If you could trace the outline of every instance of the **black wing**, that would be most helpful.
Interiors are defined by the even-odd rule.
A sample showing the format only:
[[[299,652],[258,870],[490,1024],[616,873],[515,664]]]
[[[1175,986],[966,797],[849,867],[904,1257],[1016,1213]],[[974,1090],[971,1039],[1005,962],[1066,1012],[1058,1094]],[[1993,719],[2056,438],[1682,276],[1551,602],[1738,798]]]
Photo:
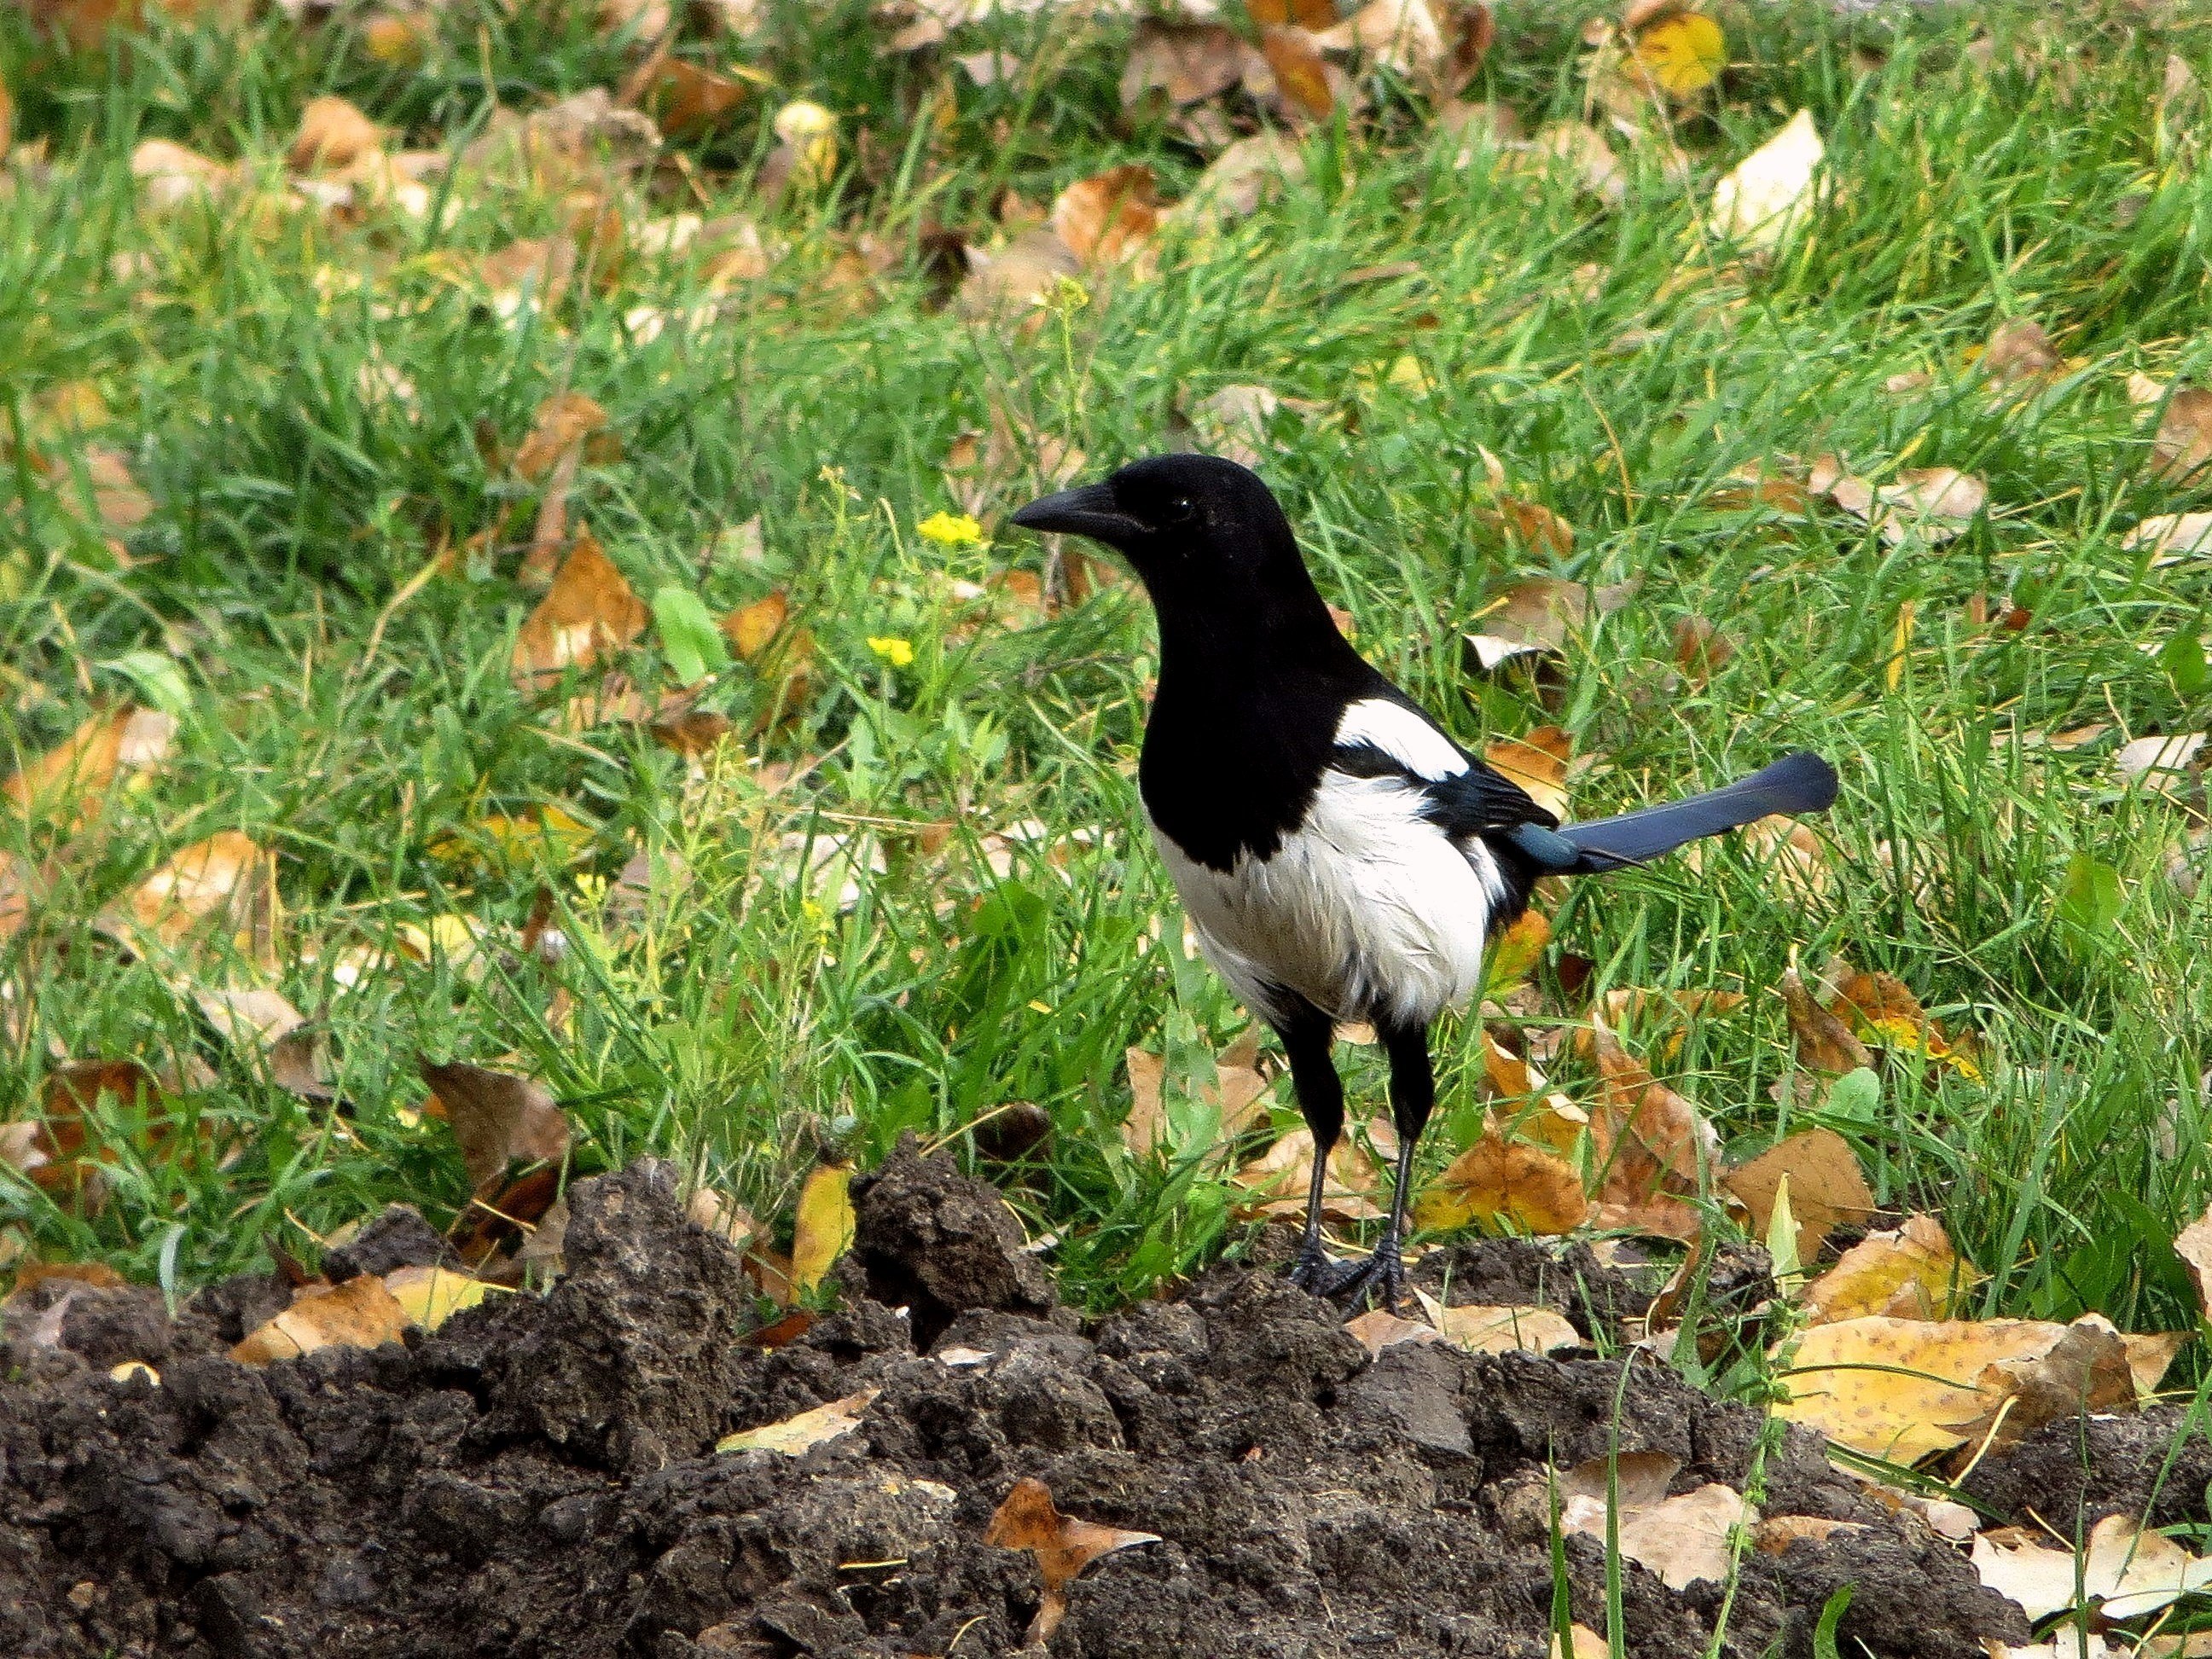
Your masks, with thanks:
[[[1354,777],[1396,777],[1423,795],[1423,816],[1457,842],[1485,833],[1529,823],[1551,830],[1559,821],[1507,777],[1480,761],[1468,756],[1466,769],[1439,780],[1418,775],[1402,760],[1374,744],[1359,743],[1335,747],[1329,761],[1331,769]]]

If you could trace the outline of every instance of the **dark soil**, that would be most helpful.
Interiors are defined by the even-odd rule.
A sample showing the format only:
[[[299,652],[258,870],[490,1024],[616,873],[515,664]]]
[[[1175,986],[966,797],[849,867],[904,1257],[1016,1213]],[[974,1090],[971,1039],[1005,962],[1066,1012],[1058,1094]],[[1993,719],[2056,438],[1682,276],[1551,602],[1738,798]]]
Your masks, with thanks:
[[[1680,1486],[1747,1479],[1760,1435],[1754,1413],[1704,1400],[1661,1365],[1578,1357],[1473,1357],[1441,1346],[1397,1346],[1372,1361],[1328,1308],[1250,1266],[1219,1267],[1181,1295],[1088,1323],[1062,1307],[996,1194],[945,1165],[902,1154],[862,1188],[846,1308],[774,1352],[747,1344],[761,1315],[734,1253],[685,1218],[667,1167],[648,1163],[573,1189],[565,1279],[545,1298],[501,1297],[414,1341],[251,1370],[222,1350],[284,1299],[275,1279],[231,1281],[169,1317],[149,1291],[83,1291],[18,1320],[0,1393],[0,1652],[11,1656],[989,1656],[1018,1652],[1041,1599],[1035,1558],[983,1543],[989,1516],[1020,1477],[1042,1479],[1066,1514],[1163,1537],[1098,1560],[1074,1582],[1054,1656],[1544,1656],[1553,1585],[1545,1469],[1622,1449],[1680,1459]],[[1855,1586],[1842,1632],[1879,1656],[1980,1659],[1984,1635],[2025,1642],[2026,1624],[1913,1517],[1885,1513],[1794,1430],[1765,1457],[1761,1511],[1863,1521],[1868,1528],[1749,1558],[1727,1615],[1723,1653],[1801,1655],[1832,1592]],[[1593,1333],[1641,1300],[1590,1255],[1502,1242],[1430,1258],[1420,1275],[1462,1301],[1544,1300]],[[2164,1455],[2148,1417],[2115,1439],[2109,1477],[2034,1440],[1976,1479],[2000,1505],[2127,1504]],[[1717,1583],[1675,1592],[1632,1565],[1626,1585],[1631,1652],[1665,1659],[1705,1653],[1724,1603]],[[856,1431],[793,1459],[766,1450],[715,1455],[714,1439],[871,1387],[880,1390]],[[394,1215],[355,1242],[354,1265],[383,1270],[436,1251],[435,1236]],[[1566,1545],[1575,1618],[1603,1627],[1602,1552],[1579,1536]],[[2203,1518],[2205,1446],[2161,1493],[2172,1514]],[[110,1381],[106,1368],[134,1358],[158,1365],[161,1381]],[[948,1364],[915,1345],[988,1352]]]

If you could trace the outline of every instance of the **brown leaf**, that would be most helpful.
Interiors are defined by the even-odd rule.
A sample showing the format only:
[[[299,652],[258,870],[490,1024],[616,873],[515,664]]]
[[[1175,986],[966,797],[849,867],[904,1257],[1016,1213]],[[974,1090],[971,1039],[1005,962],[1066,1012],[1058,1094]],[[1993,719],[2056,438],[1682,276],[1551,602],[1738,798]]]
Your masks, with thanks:
[[[88,718],[68,739],[0,782],[0,795],[27,819],[55,818],[66,831],[74,831],[90,819],[119,770],[141,771],[158,766],[168,753],[178,723],[172,715],[127,706],[112,714],[96,714]]]
[[[410,1322],[405,1309],[377,1276],[362,1273],[335,1287],[316,1285],[301,1286],[290,1307],[252,1332],[231,1350],[231,1358],[246,1364],[264,1365],[333,1346],[373,1348],[387,1342],[400,1342]]]
[[[1553,1152],[1486,1134],[1463,1151],[1419,1196],[1413,1207],[1414,1219],[1423,1228],[1441,1230],[1480,1224],[1501,1224],[1529,1234],[1555,1236],[1568,1233],[1589,1218],[1589,1206],[1575,1167]]]
[[[1808,483],[1814,494],[1826,496],[1851,514],[1875,526],[1887,542],[1899,545],[1915,535],[1929,545],[1945,542],[1960,534],[1987,504],[1988,489],[1984,480],[1948,467],[1905,470],[1892,483],[1877,487],[1845,472],[1835,455],[1824,455],[1814,463]]]
[[[570,1139],[568,1121],[550,1092],[540,1084],[520,1076],[464,1062],[440,1065],[417,1055],[417,1070],[430,1090],[459,1146],[471,1183],[479,1189],[504,1173],[512,1161],[558,1163],[565,1157]]]
[[[532,428],[511,463],[515,474],[532,483],[546,478],[568,452],[580,448],[585,460],[599,464],[619,458],[620,442],[609,430],[609,417],[604,407],[590,397],[569,390],[546,398],[533,414]]]
[[[1709,618],[1700,616],[1684,618],[1676,623],[1673,634],[1674,659],[1687,683],[1698,687],[1734,659],[1735,649],[1732,643]]]
[[[1522,788],[1539,806],[1563,822],[1568,816],[1567,763],[1572,742],[1564,729],[1548,725],[1534,729],[1523,738],[1494,739],[1484,750],[1486,763]]]
[[[1875,1204],[1849,1143],[1831,1130],[1818,1128],[1790,1136],[1759,1157],[1729,1172],[1723,1184],[1751,1211],[1751,1237],[1762,1243],[1766,1239],[1782,1183],[1787,1180],[1790,1212],[1797,1221],[1796,1260],[1809,1265],[1836,1226],[1862,1224],[1873,1212]]]
[[[2187,1225],[2175,1239],[2172,1246],[2189,1272],[2197,1293],[2201,1310],[2212,1316],[2212,1214],[2207,1214]]]
[[[2056,1341],[2041,1352],[2002,1354],[1984,1369],[1976,1381],[1990,1407],[1971,1420],[1956,1425],[1974,1449],[2012,1447],[2033,1429],[2082,1414],[2136,1409],[2138,1396],[2129,1346],[2118,1331],[2099,1316],[2089,1315],[2065,1328]]]
[[[1247,1163],[1231,1177],[1233,1183],[1249,1191],[1254,1196],[1234,1206],[1236,1214],[1245,1217],[1303,1217],[1314,1170],[1315,1144],[1311,1131],[1302,1127],[1282,1136],[1267,1152]],[[1322,1213],[1329,1218],[1347,1222],[1380,1220],[1387,1213],[1379,1201],[1388,1191],[1382,1174],[1348,1133],[1340,1136],[1328,1158]],[[1370,1136],[1388,1130],[1388,1125],[1370,1125]]]
[[[1406,1319],[1381,1309],[1373,1309],[1346,1322],[1343,1328],[1362,1344],[1371,1358],[1378,1356],[1384,1348],[1404,1343],[1431,1344],[1444,1340],[1442,1333],[1434,1325]]]
[[[1044,1483],[1033,1478],[1024,1478],[1018,1482],[993,1515],[984,1538],[987,1544],[1003,1548],[1030,1551],[1036,1557],[1043,1588],[1042,1603],[1027,1634],[1026,1644],[1035,1646],[1048,1640],[1066,1612],[1066,1586],[1098,1557],[1135,1546],[1161,1541],[1157,1534],[1099,1525],[1060,1515]]]
[[[143,954],[179,947],[205,924],[214,926],[258,963],[273,969],[281,913],[276,895],[275,855],[240,832],[227,830],[179,851],[94,921],[100,930]]]
[[[84,1155],[88,1143],[88,1121],[104,1096],[132,1110],[149,1111],[163,1102],[164,1095],[152,1073],[134,1059],[64,1061],[49,1072],[42,1087],[40,1116],[0,1126],[0,1158],[49,1192],[82,1193],[98,1173]],[[147,1148],[157,1151],[167,1138],[167,1126],[149,1126]]]
[[[1229,28],[1217,24],[1180,26],[1148,20],[1139,25],[1120,82],[1120,97],[1125,108],[1137,106],[1155,88],[1162,90],[1171,106],[1180,106],[1216,96],[1237,85],[1243,74],[1244,46]]]
[[[719,626],[739,659],[750,662],[759,657],[783,629],[792,613],[787,591],[779,587],[761,599],[727,614]]]
[[[1835,1076],[1872,1065],[1871,1054],[1843,1020],[1816,1000],[1795,967],[1785,970],[1780,983],[1800,1067]]]
[[[2032,319],[2020,318],[2002,322],[1991,334],[1979,362],[1983,373],[2008,386],[2046,379],[2063,366],[2043,327]]]
[[[122,452],[104,445],[87,445],[81,453],[94,515],[103,528],[114,532],[126,532],[143,522],[154,512],[154,501],[136,480]]]
[[[355,106],[342,97],[326,95],[311,99],[302,110],[300,125],[288,152],[287,165],[295,173],[307,173],[323,169],[345,169],[382,147],[383,131]]]
[[[2212,462],[2212,389],[2194,386],[2172,389],[2144,374],[2132,375],[2127,386],[2131,401],[2140,405],[2164,404],[2153,441],[2153,471],[2164,478],[2177,483],[2199,477]]]
[[[641,635],[651,617],[647,607],[589,532],[580,532],[550,589],[520,629],[512,654],[512,676],[525,691],[556,679],[567,667],[589,665],[605,651],[625,647]]]
[[[1597,1196],[1602,1200],[1632,1205],[1663,1195],[1696,1194],[1705,1189],[1705,1175],[1718,1163],[1718,1137],[1686,1097],[1655,1079],[1641,1062],[1630,1056],[1602,1018],[1593,1012],[1591,1036],[1602,1084],[1601,1103],[1590,1121],[1595,1162],[1601,1173]]]
[[[725,125],[750,96],[750,88],[741,81],[672,57],[659,65],[647,106],[665,137],[685,137],[712,131]]]
[[[1677,1460],[1662,1452],[1626,1452],[1613,1459],[1593,1458],[1565,1472],[1559,1480],[1561,1529],[1607,1541],[1609,1533],[1623,1553],[1679,1591],[1701,1579],[1718,1584],[1726,1581],[1735,1564],[1729,1535],[1735,1526],[1755,1524],[1758,1513],[1732,1488],[1713,1482],[1678,1496],[1667,1497],[1667,1489],[1680,1466]],[[1618,1506],[1608,1521],[1608,1489],[1618,1494]]]
[[[1429,0],[1370,0],[1351,17],[1318,33],[1315,38],[1324,49],[1342,52],[1358,50],[1370,62],[1411,78],[1432,77],[1441,70],[1452,44]]]
[[[1261,50],[1285,113],[1313,120],[1325,120],[1334,110],[1337,99],[1336,82],[1318,49],[1318,36],[1296,26],[1270,26],[1261,30]]]
[[[1288,135],[1269,131],[1236,140],[1220,152],[1194,182],[1188,195],[1173,211],[1179,216],[1201,222],[1238,218],[1252,214],[1263,201],[1305,179],[1306,167],[1303,152]]]
[[[1110,265],[1133,256],[1149,240],[1158,222],[1156,174],[1148,165],[1131,164],[1114,167],[1068,185],[1054,200],[1050,211],[1051,228],[1084,267]]]
[[[1498,1353],[1516,1351],[1541,1354],[1559,1347],[1577,1346],[1583,1339],[1571,1323],[1556,1310],[1541,1306],[1462,1304],[1446,1307],[1417,1288],[1415,1294],[1425,1317],[1447,1342],[1469,1353]]]
[[[1869,1316],[1936,1322],[1952,1317],[1963,1294],[1983,1277],[1957,1255],[1942,1224],[1930,1216],[1917,1214],[1908,1218],[1899,1229],[1870,1233],[1806,1288],[1802,1305],[1808,1324],[1818,1325]]]

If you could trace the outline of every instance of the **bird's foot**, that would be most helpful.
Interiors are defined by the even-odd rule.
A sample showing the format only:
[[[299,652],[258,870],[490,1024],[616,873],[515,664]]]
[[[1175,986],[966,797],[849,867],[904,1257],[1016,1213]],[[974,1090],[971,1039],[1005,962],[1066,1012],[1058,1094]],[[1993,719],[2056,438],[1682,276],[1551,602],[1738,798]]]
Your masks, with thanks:
[[[1303,1246],[1288,1275],[1290,1284],[1318,1297],[1331,1298],[1340,1294],[1341,1286],[1365,1269],[1366,1264],[1340,1261],[1329,1257],[1316,1242]]]
[[[1396,1238],[1386,1236],[1366,1261],[1355,1265],[1348,1264],[1349,1271],[1342,1274],[1331,1290],[1325,1293],[1335,1298],[1355,1303],[1372,1292],[1379,1292],[1381,1307],[1393,1314],[1398,1312],[1405,1291],[1406,1276]]]

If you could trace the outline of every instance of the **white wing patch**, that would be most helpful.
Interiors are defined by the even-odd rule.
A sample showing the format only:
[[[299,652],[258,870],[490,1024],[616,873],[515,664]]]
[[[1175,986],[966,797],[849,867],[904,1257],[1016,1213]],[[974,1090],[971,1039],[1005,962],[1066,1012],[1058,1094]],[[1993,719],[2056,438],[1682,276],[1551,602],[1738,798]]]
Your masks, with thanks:
[[[1405,780],[1328,772],[1302,824],[1268,860],[1243,857],[1226,873],[1196,864],[1155,827],[1155,839],[1207,957],[1247,1006],[1269,1018],[1286,1012],[1278,988],[1292,991],[1340,1021],[1382,1018],[1419,1025],[1479,989],[1488,916],[1504,888],[1493,858],[1479,840],[1462,848],[1420,814],[1421,793]]]
[[[1466,771],[1469,763],[1451,740],[1421,715],[1403,705],[1384,698],[1369,698],[1348,705],[1342,716],[1334,740],[1340,746],[1370,744],[1404,766],[1413,775],[1436,781]]]

